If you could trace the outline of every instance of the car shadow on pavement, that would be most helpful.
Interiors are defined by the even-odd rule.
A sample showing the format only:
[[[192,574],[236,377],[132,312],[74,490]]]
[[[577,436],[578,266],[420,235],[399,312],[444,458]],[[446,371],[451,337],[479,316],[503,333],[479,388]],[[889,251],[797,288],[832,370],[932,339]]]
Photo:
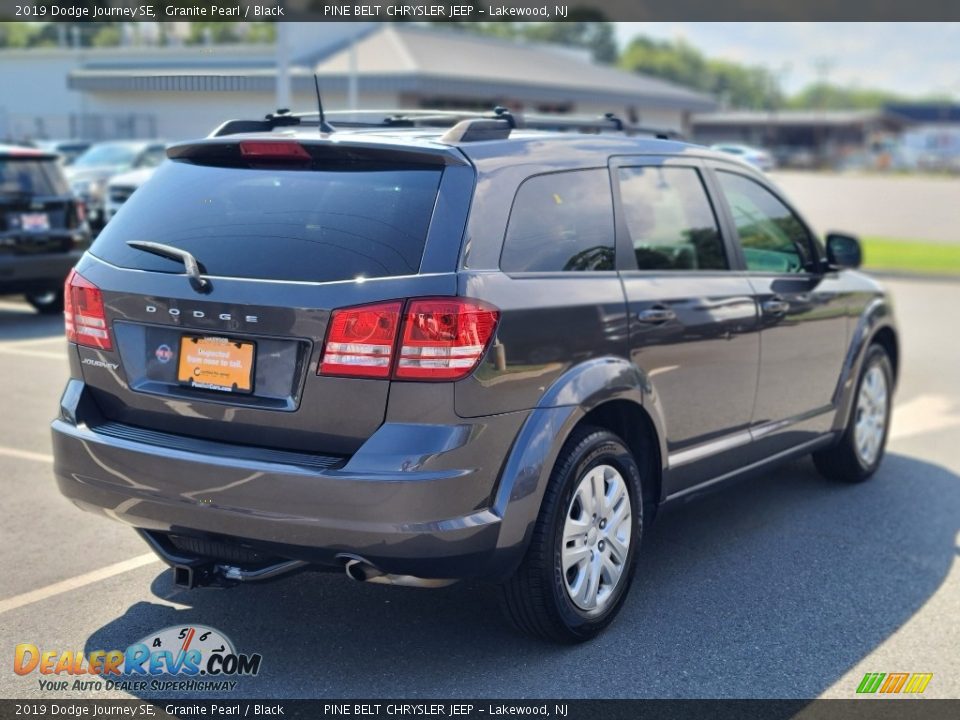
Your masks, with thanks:
[[[307,573],[266,585],[226,590],[177,591],[167,570],[154,580],[153,593],[182,607],[141,601],[87,639],[87,649],[120,648],[166,626],[200,624],[215,626],[233,640],[238,652],[263,654],[261,674],[241,680],[235,694],[250,697],[597,697],[762,697],[815,698],[911,618],[938,589],[955,559],[960,516],[960,477],[938,465],[890,453],[874,480],[858,486],[835,485],[821,479],[805,459],[665,510],[647,537],[630,597],[616,623],[592,643],[571,647],[552,645],[513,634],[499,617],[493,587],[466,583],[436,591],[358,584],[338,575]],[[142,697],[164,697],[147,691]]]
[[[11,302],[3,302],[0,312],[0,344],[4,341],[42,339],[64,335],[64,325],[62,313],[47,315],[39,314],[28,305],[24,303],[21,309]]]

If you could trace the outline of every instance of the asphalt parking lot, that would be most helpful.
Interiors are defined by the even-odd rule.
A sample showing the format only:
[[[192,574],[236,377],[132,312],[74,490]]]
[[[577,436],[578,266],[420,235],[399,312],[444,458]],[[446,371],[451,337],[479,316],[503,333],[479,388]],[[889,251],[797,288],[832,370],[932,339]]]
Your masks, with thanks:
[[[769,176],[783,189],[821,236],[830,231],[843,231],[866,236],[876,236],[909,240],[924,240],[960,244],[960,226],[957,222],[956,198],[960,196],[960,178],[910,175],[874,175],[776,170]]]
[[[14,645],[25,642],[56,650],[120,649],[162,627],[197,623],[215,626],[230,636],[239,650],[263,654],[261,675],[241,681],[236,694],[248,697],[592,697],[852,697],[865,672],[933,672],[925,696],[960,697],[960,535],[960,336],[956,333],[960,282],[890,281],[901,323],[904,367],[887,459],[873,481],[856,487],[836,486],[819,478],[808,459],[695,499],[663,513],[647,539],[633,590],[616,624],[592,644],[562,648],[515,636],[500,620],[493,593],[482,585],[458,585],[435,591],[355,584],[337,575],[303,574],[270,584],[228,590],[180,591],[172,586],[171,574],[128,528],[79,511],[58,495],[52,476],[48,428],[67,374],[61,319],[40,317],[12,298],[0,302],[0,374],[3,384],[0,418],[0,482],[5,500],[0,535],[0,651],[6,655],[0,679],[0,697],[76,698],[84,693],[42,693],[35,674],[21,678],[10,670]]]

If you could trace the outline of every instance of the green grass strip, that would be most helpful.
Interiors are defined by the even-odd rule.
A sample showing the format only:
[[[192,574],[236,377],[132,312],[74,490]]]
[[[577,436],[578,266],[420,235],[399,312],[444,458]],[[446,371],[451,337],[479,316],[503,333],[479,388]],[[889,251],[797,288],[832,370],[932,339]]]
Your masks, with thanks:
[[[879,237],[862,237],[864,260],[864,267],[868,269],[901,271],[953,275],[960,275],[960,242],[954,244],[925,241]]]

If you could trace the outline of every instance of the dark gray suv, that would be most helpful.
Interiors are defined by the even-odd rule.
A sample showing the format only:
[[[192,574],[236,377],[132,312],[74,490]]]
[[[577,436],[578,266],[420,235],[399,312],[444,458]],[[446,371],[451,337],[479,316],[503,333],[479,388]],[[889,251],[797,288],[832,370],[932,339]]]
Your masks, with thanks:
[[[634,131],[610,116],[594,123],[523,118],[502,112],[487,117],[420,113],[345,118],[332,129],[323,117],[280,113],[259,121],[230,121],[206,139],[169,148],[169,159],[108,225],[68,279],[66,318],[72,372],[52,431],[59,487],[78,506],[129,524],[174,568],[175,582],[187,587],[261,580],[304,568],[338,570],[355,580],[421,586],[478,578],[500,583],[507,617],[524,631],[565,642],[589,639],[609,623],[623,604],[643,536],[660,506],[722,481],[810,452],[822,474],[846,482],[863,481],[876,471],[883,455],[899,353],[890,303],[878,284],[858,272],[860,245],[850,236],[830,235],[824,245],[766,177],[743,163],[701,147]]]

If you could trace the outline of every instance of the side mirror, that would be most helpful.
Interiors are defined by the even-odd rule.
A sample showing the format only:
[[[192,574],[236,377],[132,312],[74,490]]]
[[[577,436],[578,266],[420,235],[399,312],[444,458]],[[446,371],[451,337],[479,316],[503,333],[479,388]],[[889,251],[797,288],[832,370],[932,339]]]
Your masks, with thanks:
[[[862,263],[862,249],[859,239],[855,236],[837,233],[829,233],[826,238],[826,246],[827,260],[830,267],[840,269],[852,269],[859,268]]]

